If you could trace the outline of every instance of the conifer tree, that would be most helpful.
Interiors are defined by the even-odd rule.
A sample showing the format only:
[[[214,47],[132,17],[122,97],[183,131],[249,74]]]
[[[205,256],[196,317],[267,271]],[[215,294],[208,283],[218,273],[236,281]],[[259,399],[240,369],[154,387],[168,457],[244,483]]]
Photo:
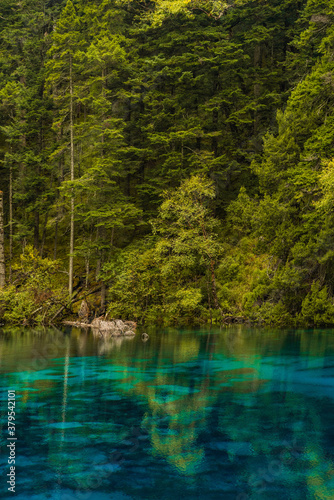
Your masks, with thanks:
[[[68,0],[62,12],[52,35],[52,45],[49,51],[49,59],[46,65],[47,73],[47,87],[55,102],[57,113],[57,117],[54,122],[53,126],[55,130],[66,130],[67,134],[65,138],[69,135],[69,148],[70,180],[69,186],[70,208],[70,234],[69,257],[69,295],[72,296],[73,286],[74,231],[75,209],[75,195],[73,189],[73,184],[75,177],[75,117],[77,97],[76,84],[82,69],[81,65],[83,56],[82,50],[83,46],[83,42],[80,30],[80,21],[76,13],[73,3]],[[66,150],[68,146],[64,142],[59,146],[60,150]]]
[[[7,16],[9,21],[1,30],[0,43],[3,76],[0,91],[0,104],[3,118],[2,131],[6,141],[3,151],[3,163],[8,181],[8,191],[4,192],[9,199],[9,271],[10,276],[13,241],[23,243],[33,235],[35,248],[39,250],[40,238],[40,215],[42,211],[47,213],[50,200],[45,194],[49,187],[49,173],[45,155],[50,127],[50,120],[47,100],[43,98],[44,75],[43,65],[48,45],[48,34],[52,10],[41,1],[24,0],[13,4]]]

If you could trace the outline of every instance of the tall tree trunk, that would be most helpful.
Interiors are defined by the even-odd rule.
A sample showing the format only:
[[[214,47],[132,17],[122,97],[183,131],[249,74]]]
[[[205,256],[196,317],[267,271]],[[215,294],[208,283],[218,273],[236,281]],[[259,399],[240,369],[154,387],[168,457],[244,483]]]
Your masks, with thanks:
[[[212,120],[214,129],[214,133],[218,131],[218,120],[219,116],[218,114],[218,110],[213,110],[212,115]],[[212,143],[211,147],[214,154],[214,157],[217,158],[218,156],[218,144],[217,137],[213,136],[215,137],[212,137]]]
[[[10,164],[9,188],[9,280],[11,284],[12,274],[12,266],[13,232],[13,175],[12,164]]]
[[[216,309],[220,309],[217,294],[216,283],[214,265],[215,267],[215,263],[214,261],[210,256],[210,265],[211,277],[212,289],[214,304]]]
[[[34,228],[34,247],[38,252],[39,250],[39,227],[40,223],[39,212],[38,210],[35,211]]]
[[[206,251],[207,257],[208,257],[210,266],[209,271],[211,275],[212,296],[215,308],[219,310],[222,316],[222,311],[219,305],[219,301],[218,300],[216,283],[215,272],[215,262],[211,255],[207,252]],[[208,238],[207,232],[205,228],[204,221],[201,224],[202,233],[205,240],[206,239]]]
[[[58,235],[58,219],[57,217],[55,225],[55,229],[54,246],[54,260],[58,259],[57,258],[57,253]]]
[[[259,44],[255,46],[254,51],[254,67],[258,69],[261,65],[261,56],[262,54],[261,49],[261,45]],[[260,115],[258,110],[256,109],[254,113],[254,117],[253,132],[255,136],[258,132],[258,130],[260,122]],[[261,92],[261,86],[259,83],[255,83],[254,86],[254,96],[256,103],[260,96]]]
[[[100,308],[101,310],[101,314],[104,314],[105,310],[106,291],[106,286],[105,282],[102,281],[101,288],[101,304]]]
[[[55,226],[54,247],[54,259],[55,261],[57,257],[58,243],[58,225],[59,219],[61,220],[63,213],[64,208],[63,199],[62,195],[60,195],[58,189],[57,192],[57,198],[61,197],[61,202],[59,203],[59,207],[57,208],[57,212]],[[61,156],[59,160],[58,167],[59,165],[59,180],[60,184],[62,184],[64,179],[63,157]],[[62,136],[62,131],[61,129],[59,136],[59,142],[61,142]]]
[[[0,191],[0,288],[3,288],[5,285],[5,261],[4,242],[4,229],[3,208],[3,193],[4,192]]]
[[[73,65],[72,56],[70,56],[70,167],[71,181],[74,182],[74,141],[73,118]],[[71,296],[73,292],[73,264],[74,242],[74,196],[72,191],[71,201],[70,222],[70,246],[69,269],[69,295]]]
[[[43,256],[45,243],[46,237],[47,226],[48,218],[48,212],[46,212],[43,226],[42,237],[41,245],[40,250],[40,254],[42,258]]]

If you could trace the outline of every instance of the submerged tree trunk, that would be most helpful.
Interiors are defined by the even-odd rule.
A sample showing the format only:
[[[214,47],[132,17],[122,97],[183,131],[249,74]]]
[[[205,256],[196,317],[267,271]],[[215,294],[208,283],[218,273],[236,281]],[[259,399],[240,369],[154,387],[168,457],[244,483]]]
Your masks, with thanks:
[[[4,242],[4,230],[3,209],[3,193],[4,192],[0,191],[0,288],[3,288],[5,285],[5,261]]]

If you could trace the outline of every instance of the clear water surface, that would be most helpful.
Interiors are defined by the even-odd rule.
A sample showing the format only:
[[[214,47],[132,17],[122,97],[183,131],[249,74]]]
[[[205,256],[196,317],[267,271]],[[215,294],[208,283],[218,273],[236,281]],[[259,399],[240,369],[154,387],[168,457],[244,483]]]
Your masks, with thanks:
[[[144,343],[139,335],[132,339],[103,340],[83,331],[62,332],[58,330],[0,330],[1,438],[1,473],[0,498],[14,498],[18,500],[180,500],[284,500],[334,500],[334,330],[284,331],[232,327],[218,331],[190,331],[168,330],[151,332],[149,340]],[[7,491],[8,457],[7,398],[9,389],[16,390],[16,494]]]

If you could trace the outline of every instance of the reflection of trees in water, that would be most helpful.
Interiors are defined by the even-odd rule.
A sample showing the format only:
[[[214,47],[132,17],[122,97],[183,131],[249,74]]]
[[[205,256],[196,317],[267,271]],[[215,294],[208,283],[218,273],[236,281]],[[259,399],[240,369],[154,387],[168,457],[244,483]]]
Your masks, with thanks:
[[[185,474],[193,475],[205,459],[206,449],[200,439],[200,434],[205,431],[213,420],[218,421],[216,437],[232,462],[237,461],[249,477],[259,475],[262,483],[261,475],[265,466],[268,487],[274,482],[278,488],[281,480],[293,483],[298,479],[305,483],[305,475],[310,494],[326,499],[330,488],[326,485],[333,473],[333,463],[325,458],[321,445],[322,435],[322,420],[315,400],[289,391],[291,372],[289,367],[263,365],[263,358],[273,356],[278,357],[302,354],[305,368],[311,367],[315,357],[322,357],[329,350],[333,351],[334,343],[332,338],[314,331],[311,340],[308,332],[300,332],[300,343],[289,344],[289,332],[274,333],[264,336],[263,330],[251,331],[246,336],[240,327],[233,338],[225,338],[223,334],[208,336],[204,351],[200,336],[196,339],[198,348],[194,349],[194,338],[191,349],[187,349],[188,337],[179,337],[176,346],[175,341],[164,339],[161,355],[156,359],[157,375],[153,381],[137,383],[131,391],[136,394],[146,396],[150,411],[145,414],[143,424],[150,434],[154,452],[165,457],[169,463]],[[168,360],[176,367],[185,364],[185,370],[164,373],[163,368],[166,363],[166,348],[168,353]],[[185,395],[159,389],[166,386],[190,388]],[[222,370],[210,369],[210,359],[215,360],[221,353],[226,357],[221,359]],[[224,363],[232,359],[244,367],[224,370]],[[250,490],[256,499],[259,491],[250,481]],[[274,391],[260,391],[269,384]],[[309,460],[309,449],[317,459]],[[325,470],[320,471],[320,465],[326,462]],[[235,443],[241,446],[232,447],[229,443]],[[258,473],[256,464],[263,470]],[[251,444],[248,448],[243,443]]]
[[[158,353],[154,365],[156,370],[154,380],[139,380],[129,391],[139,396],[145,396],[149,408],[144,417],[142,424],[149,432],[154,453],[162,456],[182,473],[190,476],[198,470],[205,457],[205,449],[199,438],[200,434],[206,430],[207,424],[207,418],[214,409],[220,394],[226,394],[230,399],[231,393],[246,394],[254,394],[264,382],[258,378],[257,369],[245,367],[224,370],[224,361],[221,362],[221,370],[211,369],[210,363],[214,358],[215,353],[223,350],[226,343],[221,334],[206,337],[172,336],[166,335],[161,338],[156,338],[152,351]],[[140,369],[144,371],[151,368],[152,363],[149,358],[146,363],[140,363]],[[166,366],[172,366],[176,369],[165,370]],[[248,380],[241,380],[246,376]],[[241,350],[244,356],[245,350]]]
[[[271,487],[283,481],[287,484],[298,481],[305,486],[305,495],[326,500],[332,498],[330,484],[333,479],[333,459],[325,454],[326,439],[322,434],[324,427],[322,407],[315,400],[291,390],[292,361],[298,363],[301,370],[323,365],[324,355],[334,352],[334,337],[320,331],[310,332],[305,331],[293,336],[287,332],[274,332],[236,327],[209,334],[184,334],[176,332],[150,333],[149,343],[142,343],[140,338],[99,340],[75,330],[69,340],[71,354],[83,358],[76,372],[76,389],[94,398],[96,408],[86,407],[87,419],[104,422],[103,432],[114,432],[116,451],[130,431],[113,424],[139,425],[149,433],[153,453],[163,458],[186,477],[191,478],[213,455],[224,466],[226,461],[237,466],[244,478],[250,498],[259,498],[259,484],[265,487],[264,498]],[[41,369],[53,366],[52,357],[64,358],[66,364],[66,343],[60,332],[44,332],[49,347],[44,351],[42,332],[0,336],[0,355],[3,363],[29,365],[29,350],[44,359]],[[48,380],[46,375],[40,379],[21,381],[22,399],[22,411],[28,402],[52,399],[65,380]],[[112,404],[106,397],[112,388],[132,407],[125,416],[110,411]],[[58,450],[52,443],[55,430],[49,429],[49,460],[59,467]],[[41,419],[61,421],[56,409],[52,415],[46,406],[37,411]],[[69,449],[63,466],[79,472],[82,464],[70,458],[71,453]],[[84,428],[75,430],[78,437],[86,438],[88,431]],[[138,398],[145,401],[145,414],[136,402]],[[104,373],[107,368],[117,379],[109,378]],[[103,369],[99,377],[99,363]],[[36,393],[28,391],[32,388],[37,389]],[[94,376],[89,375],[93,366]],[[93,360],[85,356],[96,356]],[[210,441],[205,442],[203,435]]]

